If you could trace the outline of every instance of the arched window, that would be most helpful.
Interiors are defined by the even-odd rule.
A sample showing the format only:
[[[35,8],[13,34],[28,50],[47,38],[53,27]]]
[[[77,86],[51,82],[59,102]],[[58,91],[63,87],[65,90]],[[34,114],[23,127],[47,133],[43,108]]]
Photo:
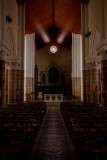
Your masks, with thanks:
[[[54,83],[58,83],[59,79],[59,75],[58,71],[56,67],[51,67],[49,71],[49,82]]]

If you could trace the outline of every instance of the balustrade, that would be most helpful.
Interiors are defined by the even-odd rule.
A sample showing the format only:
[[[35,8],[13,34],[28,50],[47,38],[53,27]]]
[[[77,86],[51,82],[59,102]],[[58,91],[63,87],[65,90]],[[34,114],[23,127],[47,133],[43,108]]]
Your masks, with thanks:
[[[44,94],[44,102],[62,102],[63,100],[63,94]]]

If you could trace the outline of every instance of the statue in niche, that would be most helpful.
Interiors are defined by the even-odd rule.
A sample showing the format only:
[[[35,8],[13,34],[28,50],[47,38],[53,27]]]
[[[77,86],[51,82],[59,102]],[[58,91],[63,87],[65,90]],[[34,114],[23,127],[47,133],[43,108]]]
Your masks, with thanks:
[[[59,79],[59,75],[58,71],[56,67],[51,67],[49,71],[49,82],[54,83],[58,83]]]

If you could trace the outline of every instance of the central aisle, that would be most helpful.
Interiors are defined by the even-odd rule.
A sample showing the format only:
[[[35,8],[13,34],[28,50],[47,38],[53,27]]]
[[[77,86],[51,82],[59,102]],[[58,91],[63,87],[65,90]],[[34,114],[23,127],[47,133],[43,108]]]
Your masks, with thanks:
[[[59,107],[53,106],[51,106],[47,108],[47,112],[45,117],[44,122],[43,122],[41,131],[39,133],[38,137],[35,142],[33,149],[32,156],[33,157],[29,159],[36,160],[71,160],[73,159],[69,144],[67,140],[67,137],[65,133],[65,129],[63,123],[62,117],[61,116]]]

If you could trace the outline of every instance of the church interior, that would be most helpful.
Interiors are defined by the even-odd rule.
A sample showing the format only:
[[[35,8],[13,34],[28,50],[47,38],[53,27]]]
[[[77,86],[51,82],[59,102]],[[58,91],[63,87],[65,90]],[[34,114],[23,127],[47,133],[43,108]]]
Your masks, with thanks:
[[[73,160],[107,160],[107,85],[107,4],[107,0],[25,0],[0,0],[0,160]]]

